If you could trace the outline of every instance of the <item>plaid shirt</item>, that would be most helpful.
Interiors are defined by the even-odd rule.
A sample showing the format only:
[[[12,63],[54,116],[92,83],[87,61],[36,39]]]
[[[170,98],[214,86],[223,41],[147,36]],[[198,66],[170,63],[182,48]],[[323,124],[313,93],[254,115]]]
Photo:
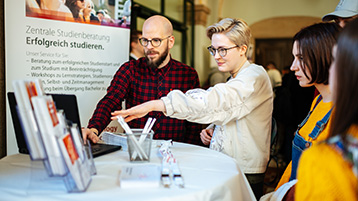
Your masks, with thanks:
[[[111,112],[121,109],[121,104],[124,99],[126,100],[126,109],[151,100],[159,99],[174,89],[178,89],[184,92],[190,89],[200,87],[197,73],[194,69],[178,61],[171,59],[165,67],[158,69],[149,68],[144,57],[138,60],[132,60],[122,65],[116,73],[110,85],[107,89],[107,94],[100,100],[94,113],[88,124],[87,128],[95,128],[100,132],[110,123]],[[128,123],[131,128],[143,128],[148,117],[153,117],[157,119],[152,129],[156,133],[152,138],[159,139],[171,139],[174,141],[203,145],[200,138],[201,125],[182,120],[175,119],[167,117],[161,112],[151,112],[143,118],[135,119]]]

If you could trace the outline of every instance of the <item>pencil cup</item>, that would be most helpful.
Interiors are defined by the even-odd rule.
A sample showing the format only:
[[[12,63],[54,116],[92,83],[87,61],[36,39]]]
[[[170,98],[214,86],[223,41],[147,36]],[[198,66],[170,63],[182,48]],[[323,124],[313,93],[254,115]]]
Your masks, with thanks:
[[[127,136],[127,143],[129,156],[129,160],[132,162],[149,162],[150,160],[150,156],[152,144],[152,140],[154,132],[152,130],[148,133],[142,133],[143,129],[132,129],[133,134],[126,134]]]

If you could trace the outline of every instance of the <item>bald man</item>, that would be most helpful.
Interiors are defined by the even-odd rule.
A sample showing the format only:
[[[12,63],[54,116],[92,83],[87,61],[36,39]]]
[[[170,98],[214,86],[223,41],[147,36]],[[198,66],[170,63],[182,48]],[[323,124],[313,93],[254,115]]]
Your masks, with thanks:
[[[169,51],[174,45],[175,39],[173,35],[173,28],[171,23],[167,18],[157,15],[149,18],[144,22],[142,30],[142,37],[138,40],[144,49],[145,57],[125,63],[118,69],[110,85],[107,89],[107,94],[99,101],[91,119],[89,121],[87,128],[82,129],[84,141],[88,138],[95,143],[99,141],[98,136],[108,124],[111,120],[111,112],[122,109],[121,104],[123,100],[126,100],[126,108],[130,108],[150,100],[154,100],[159,99],[174,89],[178,89],[184,91],[194,88],[200,87],[197,72],[193,68],[171,58]],[[201,125],[167,117],[162,112],[151,112],[145,117],[129,122],[130,128],[143,128],[148,117],[153,117],[157,119],[153,129],[155,133],[153,139],[171,139],[174,141],[203,145],[200,138]]]

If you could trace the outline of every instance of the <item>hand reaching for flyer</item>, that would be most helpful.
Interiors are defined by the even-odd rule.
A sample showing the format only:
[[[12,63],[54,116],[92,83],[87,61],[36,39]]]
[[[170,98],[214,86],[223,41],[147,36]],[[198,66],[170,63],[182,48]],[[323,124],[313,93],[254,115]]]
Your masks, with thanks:
[[[120,115],[121,116],[124,118],[126,122],[128,122],[134,119],[140,118],[146,115],[150,112],[152,111],[156,111],[165,112],[165,108],[164,104],[162,100],[152,100],[154,101],[149,101],[133,107],[125,110],[115,111],[111,113],[112,115],[111,119],[114,120],[116,120],[116,116]]]

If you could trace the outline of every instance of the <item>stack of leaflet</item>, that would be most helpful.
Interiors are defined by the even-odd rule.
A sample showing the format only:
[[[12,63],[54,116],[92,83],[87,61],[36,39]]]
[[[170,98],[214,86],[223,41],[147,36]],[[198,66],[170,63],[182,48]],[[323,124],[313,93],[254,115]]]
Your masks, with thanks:
[[[121,146],[123,151],[127,151],[128,149],[127,142],[127,138],[125,134],[118,134],[107,132],[103,132],[100,137],[100,141],[101,140],[106,144],[117,145]]]
[[[63,111],[57,112],[53,98],[44,93],[41,80],[36,79],[34,80],[15,80],[13,83],[16,100],[18,104],[17,109],[20,119],[24,135],[30,154],[31,160],[43,160],[47,172],[49,176],[54,176],[63,177],[67,188],[69,192],[82,192],[86,190],[91,181],[91,175],[96,173],[92,156],[89,148],[84,146],[79,129],[76,125],[67,125],[65,115]]]
[[[35,118],[33,109],[31,101],[31,97],[36,96],[43,96],[44,94],[41,84],[40,80],[28,81],[22,81],[18,80],[13,82],[13,86],[15,91],[16,99],[18,106],[18,113],[20,118],[23,131],[27,134],[23,137],[25,137],[29,151],[31,159],[34,160],[40,160],[46,158],[46,154],[45,150],[43,146],[41,135],[37,124]]]
[[[144,188],[142,189],[151,188],[156,188],[160,187],[161,170],[160,166],[152,164],[147,165],[123,166],[119,175],[119,183],[121,188]]]

